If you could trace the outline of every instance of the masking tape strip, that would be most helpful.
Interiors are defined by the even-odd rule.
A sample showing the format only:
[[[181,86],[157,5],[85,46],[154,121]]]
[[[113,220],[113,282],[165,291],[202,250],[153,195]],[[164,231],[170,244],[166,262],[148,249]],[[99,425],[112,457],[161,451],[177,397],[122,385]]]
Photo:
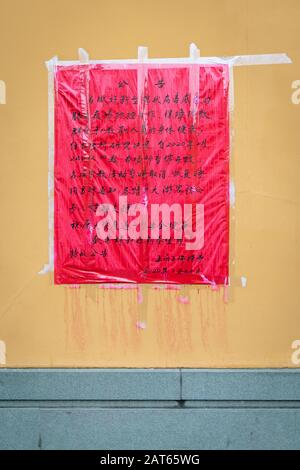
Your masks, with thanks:
[[[229,66],[229,113],[233,112],[234,108],[234,80],[233,67],[231,63]]]
[[[144,61],[148,64],[189,64],[193,63],[202,64],[230,64],[234,66],[264,65],[281,64],[285,64],[292,63],[292,61],[288,55],[284,53],[280,53],[276,54],[246,55],[226,57],[200,57],[196,59],[190,57],[178,58],[151,58],[153,59],[145,58]],[[118,60],[89,60],[89,64],[109,64],[113,65],[122,64],[137,64],[141,61],[138,59],[120,59]],[[63,66],[74,65],[79,65],[81,61],[58,61],[57,65]]]
[[[235,207],[235,184],[233,180],[234,179],[230,179],[230,185],[229,189],[230,197],[230,205],[231,207]]]
[[[137,84],[138,109],[140,113],[141,112],[143,111],[142,106],[142,97],[146,80],[147,80],[147,72],[143,66],[142,64],[147,60],[148,60],[148,48],[143,46],[139,46],[138,49],[138,64],[140,64],[138,69]]]
[[[80,63],[89,63],[89,55],[85,49],[81,48],[79,48],[78,51],[78,55]]]
[[[137,93],[138,111],[140,131],[140,140],[142,152],[141,151],[142,159],[142,172],[145,168],[145,159],[144,144],[145,134],[148,129],[148,103],[144,101],[143,97],[147,94],[148,84],[148,66],[143,65],[148,58],[148,47],[142,46],[138,46],[138,62],[139,64],[137,70]],[[147,191],[145,185],[143,185],[142,190],[142,197],[143,203],[147,206],[148,202],[148,198]],[[140,299],[142,299],[142,292],[140,286],[138,286],[138,303],[141,303]],[[143,249],[143,256],[144,254],[144,246]]]
[[[82,114],[87,116],[87,122],[88,132],[85,130],[83,131],[82,136],[83,142],[86,144],[87,148],[90,148],[91,130],[91,118],[90,114],[89,91],[89,67],[85,67],[84,69],[81,69],[80,76],[80,110]],[[87,52],[82,48],[78,48],[78,55],[80,64],[84,65],[89,65],[89,56]],[[83,149],[83,153],[87,153],[87,158],[89,153],[90,152]]]
[[[190,103],[190,111],[192,115],[193,119],[193,124],[195,124],[198,110],[200,95],[199,97],[200,90],[199,92],[200,80],[200,73],[198,65],[195,63],[200,56],[200,51],[194,43],[190,43],[190,59],[193,63],[189,68],[189,89],[191,102]]]
[[[234,59],[233,65],[238,66],[262,65],[283,64],[293,63],[288,55],[284,53],[275,54],[247,55],[235,56]]]
[[[48,70],[48,227],[49,259],[48,264],[45,264],[39,274],[45,274],[54,270],[54,74],[58,61],[58,57],[54,57],[45,63]]]

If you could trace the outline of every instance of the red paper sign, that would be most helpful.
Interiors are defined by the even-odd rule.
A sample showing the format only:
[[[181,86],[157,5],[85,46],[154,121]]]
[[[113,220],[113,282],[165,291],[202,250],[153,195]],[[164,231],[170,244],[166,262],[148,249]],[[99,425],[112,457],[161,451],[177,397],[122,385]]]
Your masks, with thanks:
[[[89,64],[57,67],[55,75],[55,108],[54,223],[55,251],[54,256],[55,280],[56,284],[118,282],[220,284],[227,283],[228,275],[229,228],[229,123],[228,100],[228,65],[107,65]]]

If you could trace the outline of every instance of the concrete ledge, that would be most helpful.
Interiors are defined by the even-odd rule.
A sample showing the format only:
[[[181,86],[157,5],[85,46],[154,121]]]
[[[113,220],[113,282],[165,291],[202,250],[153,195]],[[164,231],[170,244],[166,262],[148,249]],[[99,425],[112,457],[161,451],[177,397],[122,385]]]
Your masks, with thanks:
[[[300,370],[296,369],[182,369],[182,399],[185,400],[300,400]]]
[[[300,401],[300,370],[296,369],[0,369],[0,400],[128,400],[181,400],[185,401],[192,400],[240,400],[289,400]]]
[[[180,371],[176,369],[1,369],[0,374],[0,400],[180,400]]]

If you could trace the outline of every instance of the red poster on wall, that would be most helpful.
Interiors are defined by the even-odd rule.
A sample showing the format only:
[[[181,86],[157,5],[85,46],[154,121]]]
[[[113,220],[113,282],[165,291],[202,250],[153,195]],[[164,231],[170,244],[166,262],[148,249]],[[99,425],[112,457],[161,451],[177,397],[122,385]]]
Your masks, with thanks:
[[[210,284],[226,284],[228,277],[229,225],[229,146],[228,65],[156,65],[84,64],[57,66],[55,76],[54,240],[54,260],[55,280],[56,284],[117,282]]]

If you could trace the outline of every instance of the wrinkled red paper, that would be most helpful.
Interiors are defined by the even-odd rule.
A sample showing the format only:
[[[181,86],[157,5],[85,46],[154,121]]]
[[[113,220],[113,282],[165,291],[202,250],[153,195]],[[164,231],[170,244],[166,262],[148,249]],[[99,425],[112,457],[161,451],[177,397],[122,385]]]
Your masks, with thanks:
[[[228,277],[229,227],[229,123],[228,100],[228,65],[111,65],[89,64],[82,65],[58,66],[55,73],[55,151],[54,174],[54,262],[55,280],[56,284],[119,282],[214,284],[226,284]],[[149,207],[153,203],[204,204],[204,246],[199,250],[185,250],[185,240],[165,240],[99,239],[96,229],[99,218],[96,213],[98,205],[109,202],[117,206],[119,195],[127,196],[128,204],[141,203]],[[198,88],[195,95],[195,82]]]

